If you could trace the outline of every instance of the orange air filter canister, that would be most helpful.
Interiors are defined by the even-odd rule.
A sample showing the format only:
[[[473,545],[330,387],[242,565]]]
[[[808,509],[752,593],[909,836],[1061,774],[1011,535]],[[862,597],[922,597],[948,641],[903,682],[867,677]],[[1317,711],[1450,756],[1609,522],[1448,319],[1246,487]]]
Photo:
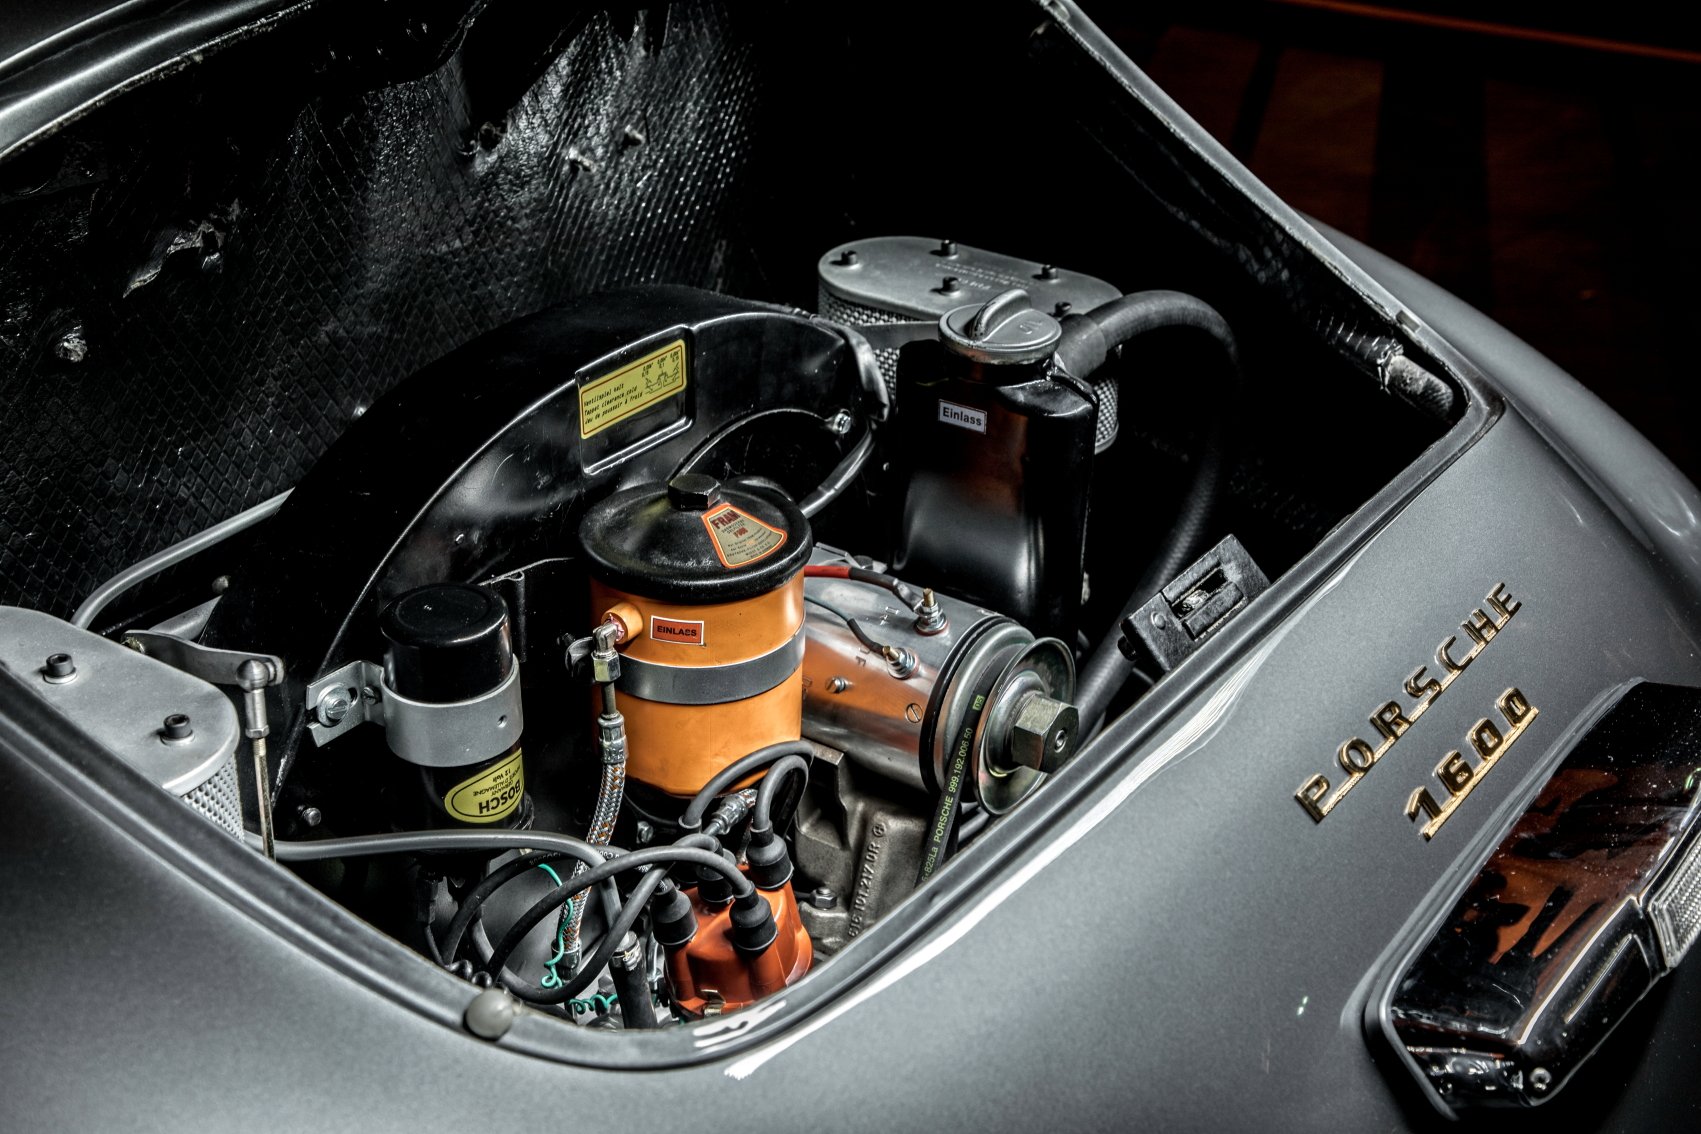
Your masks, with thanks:
[[[590,508],[581,524],[578,537],[591,575],[592,619],[616,621],[621,627],[620,707],[628,725],[627,776],[673,796],[690,797],[724,766],[756,749],[801,735],[803,631],[803,571],[813,542],[807,519],[790,501],[720,484],[710,477],[683,473],[665,486],[653,484],[620,491]]]

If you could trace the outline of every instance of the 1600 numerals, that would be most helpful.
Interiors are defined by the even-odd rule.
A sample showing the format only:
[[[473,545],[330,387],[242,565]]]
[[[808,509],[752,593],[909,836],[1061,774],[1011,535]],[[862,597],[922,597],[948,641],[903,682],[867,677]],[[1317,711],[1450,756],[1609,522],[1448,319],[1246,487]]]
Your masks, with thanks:
[[[1406,817],[1415,822],[1420,816],[1429,816],[1421,831],[1425,840],[1431,839],[1464,800],[1520,736],[1539,711],[1516,687],[1504,691],[1496,704],[1504,726],[1487,717],[1478,721],[1467,734],[1466,742],[1479,760],[1474,766],[1458,750],[1450,751],[1434,769],[1444,793],[1440,803],[1426,785],[1412,791],[1405,808]]]

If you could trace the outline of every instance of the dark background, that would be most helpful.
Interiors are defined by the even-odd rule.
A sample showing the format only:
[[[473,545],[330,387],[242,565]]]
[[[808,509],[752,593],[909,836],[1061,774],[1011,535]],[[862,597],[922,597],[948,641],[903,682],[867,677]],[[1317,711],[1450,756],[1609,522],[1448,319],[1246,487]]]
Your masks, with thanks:
[[[1486,312],[1588,385],[1667,453],[1692,480],[1701,480],[1701,445],[1695,437],[1692,341],[1696,323],[1701,155],[1701,40],[1675,16],[1629,4],[1562,11],[1509,3],[1381,5],[1315,0],[1138,5],[1122,0],[1082,0],[1087,11],[1177,102],[1290,204],[1412,267]]]

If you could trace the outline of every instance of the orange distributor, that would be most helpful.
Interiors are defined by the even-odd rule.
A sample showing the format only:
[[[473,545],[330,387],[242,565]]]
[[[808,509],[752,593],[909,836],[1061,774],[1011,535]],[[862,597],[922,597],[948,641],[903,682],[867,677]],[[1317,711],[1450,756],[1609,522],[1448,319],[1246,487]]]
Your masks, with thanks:
[[[672,796],[689,798],[724,766],[754,750],[801,735],[804,598],[802,571],[813,543],[807,519],[790,501],[685,473],[664,486],[655,483],[619,492],[590,508],[578,533],[591,575],[591,615],[620,626],[621,675],[619,685],[629,742],[627,776]]]

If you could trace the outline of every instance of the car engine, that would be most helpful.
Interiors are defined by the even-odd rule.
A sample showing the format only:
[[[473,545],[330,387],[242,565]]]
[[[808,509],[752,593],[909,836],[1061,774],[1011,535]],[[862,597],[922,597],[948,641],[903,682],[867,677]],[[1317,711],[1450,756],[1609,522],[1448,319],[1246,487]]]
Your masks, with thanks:
[[[1078,170],[1078,194],[1102,206],[1123,200],[1126,154],[1147,161],[1136,205],[1072,213],[1043,168],[913,204],[899,171],[942,160],[933,137],[895,128],[881,156],[822,188],[795,177],[762,183],[804,233],[744,218],[721,182],[685,183],[681,206],[645,180],[735,130],[693,121],[712,102],[668,88],[664,66],[720,68],[731,122],[744,73],[700,44],[738,41],[714,5],[683,5],[669,17],[601,13],[571,41],[623,61],[586,112],[574,48],[544,52],[518,84],[464,27],[318,66],[327,102],[259,108],[221,145],[162,156],[126,198],[90,204],[125,269],[122,312],[56,290],[47,266],[11,260],[18,296],[48,337],[30,348],[27,367],[100,367],[109,351],[168,385],[246,354],[207,338],[256,324],[283,356],[246,394],[219,385],[216,451],[244,474],[240,512],[161,472],[212,523],[114,545],[151,551],[67,601],[92,568],[60,544],[19,573],[0,616],[5,665],[125,764],[395,943],[481,989],[465,1024],[497,1036],[525,1009],[589,1030],[642,1031],[758,1008],[816,972],[862,966],[857,939],[885,920],[915,915],[939,874],[968,865],[1003,818],[1071,775],[1071,761],[1458,421],[1468,400],[1448,370],[1280,235],[1135,123]],[[986,64],[1099,81],[1051,21],[1015,3],[968,35]],[[124,152],[122,118],[109,135],[40,157],[41,231],[59,231],[88,153]],[[384,229],[421,199],[449,212],[482,209],[453,239]],[[575,270],[528,258],[573,226]],[[347,145],[373,163],[356,177],[322,154]],[[587,120],[596,136],[563,149],[561,123]],[[124,322],[170,299],[145,335]],[[261,288],[272,255],[286,283]],[[498,26],[506,51],[526,30]]]

